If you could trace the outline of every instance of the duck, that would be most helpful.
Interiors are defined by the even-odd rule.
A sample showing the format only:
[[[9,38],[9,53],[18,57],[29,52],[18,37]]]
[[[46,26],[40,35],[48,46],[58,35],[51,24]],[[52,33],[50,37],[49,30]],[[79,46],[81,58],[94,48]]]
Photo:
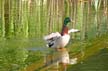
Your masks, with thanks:
[[[47,47],[52,48],[63,48],[69,43],[70,37],[70,33],[79,32],[79,30],[77,29],[71,29],[69,30],[67,25],[70,21],[71,23],[71,21],[70,17],[66,17],[64,20],[61,32],[59,33],[60,32],[55,32],[47,35],[43,37],[45,38],[42,39],[44,39],[47,45]]]

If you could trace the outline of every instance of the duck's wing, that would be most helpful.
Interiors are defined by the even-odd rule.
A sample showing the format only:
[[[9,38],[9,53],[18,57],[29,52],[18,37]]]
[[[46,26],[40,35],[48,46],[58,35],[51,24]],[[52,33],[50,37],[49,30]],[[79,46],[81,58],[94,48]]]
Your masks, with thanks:
[[[56,41],[60,38],[61,34],[58,32],[54,32],[56,33],[52,33],[48,35],[44,36],[43,40],[44,39],[45,40],[48,47],[53,47],[54,46],[55,48]]]
[[[71,33],[78,32],[80,31],[78,29],[71,29],[67,32],[69,33],[73,32]]]
[[[58,32],[54,32],[56,33],[52,33],[48,35],[44,36],[44,39],[45,41],[50,40],[55,40],[62,35]]]

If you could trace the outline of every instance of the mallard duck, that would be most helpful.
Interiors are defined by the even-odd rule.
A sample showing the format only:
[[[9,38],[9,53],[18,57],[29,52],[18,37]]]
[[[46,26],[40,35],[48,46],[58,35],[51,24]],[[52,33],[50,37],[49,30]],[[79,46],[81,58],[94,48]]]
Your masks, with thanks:
[[[76,29],[72,29],[68,30],[67,24],[72,21],[71,20],[69,17],[66,17],[64,20],[64,21],[61,33],[58,32],[52,33],[48,35],[44,36],[44,40],[47,42],[47,46],[51,48],[61,48],[65,47],[68,43],[70,38],[70,35],[68,35],[72,32],[76,32],[80,31]]]

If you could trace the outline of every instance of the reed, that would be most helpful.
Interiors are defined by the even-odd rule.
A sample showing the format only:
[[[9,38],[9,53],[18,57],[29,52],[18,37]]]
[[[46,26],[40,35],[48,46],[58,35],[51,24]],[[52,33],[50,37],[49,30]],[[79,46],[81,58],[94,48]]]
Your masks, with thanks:
[[[37,37],[41,37],[46,34],[51,32],[60,31],[63,21],[64,17],[68,16],[72,17],[75,22],[76,23],[72,23],[68,26],[70,26],[70,28],[76,28],[76,27],[82,31],[84,31],[79,34],[79,38],[83,39],[87,37],[87,33],[86,29],[90,30],[87,27],[88,23],[87,22],[87,18],[89,18],[90,13],[95,12],[95,14],[98,14],[98,11],[102,10],[105,13],[103,14],[107,14],[108,10],[107,2],[108,2],[107,0],[91,0],[93,1],[88,0],[84,1],[86,0],[39,0],[41,1],[35,0],[13,0],[15,1],[9,0],[0,0],[1,2],[0,7],[1,11],[0,12],[0,34],[1,32],[0,36],[3,37],[9,38],[18,37],[24,37],[26,38],[31,37],[29,38]],[[94,20],[95,23],[100,23],[98,22],[97,22]],[[76,36],[78,35],[74,35],[74,37]],[[86,16],[83,15],[87,14],[86,15]],[[82,22],[82,26],[81,24]],[[85,30],[84,28],[85,26]]]
[[[91,40],[95,38],[100,37],[104,34],[107,34],[108,32],[108,23],[107,25],[108,19],[108,1],[106,0],[0,0],[0,39],[3,39],[4,38],[8,40],[9,39],[15,38],[20,39],[20,38],[24,39],[25,38],[30,38],[32,39],[37,38],[41,38],[41,40],[43,36],[49,33],[58,31],[60,33],[64,18],[67,16],[71,17],[75,22],[68,25],[70,29],[71,28],[76,28],[80,30],[81,31],[78,35],[77,33],[73,34],[72,33],[72,38],[82,41],[82,40],[86,41],[87,40]],[[18,48],[16,48],[15,44],[13,45],[14,42],[12,42],[11,46],[6,45],[11,43],[5,43],[10,41],[2,41],[0,40],[0,46],[4,48],[0,48],[0,58],[4,58],[2,59],[0,59],[0,63],[5,65],[3,66],[0,66],[0,68],[5,69],[7,69],[6,68],[11,70],[12,68],[11,64],[12,62],[17,64],[18,60],[17,62],[14,58],[19,59],[21,59],[21,65],[19,64],[19,68],[17,69],[21,69],[20,65],[21,66],[23,66],[23,64],[24,62],[26,66],[27,65],[25,59],[26,57],[24,56],[29,55],[26,52],[26,50],[22,50],[21,52],[18,51],[22,49],[20,47],[19,49],[19,44],[21,44],[21,43],[17,44]],[[36,46],[33,44],[38,44],[38,46],[43,45],[44,45],[43,42],[31,42],[30,40],[29,44],[31,45],[27,47]],[[9,59],[6,64],[5,60],[10,56],[10,57],[11,62],[9,66],[8,62],[9,64]],[[24,55],[23,54],[21,58],[20,56],[22,52],[23,53],[24,51]],[[28,60],[31,60],[33,58],[28,58]],[[15,48],[10,48],[13,46],[15,46]],[[78,48],[78,50],[82,49],[83,48]],[[26,45],[27,44],[22,43],[22,44]],[[8,54],[8,50],[9,52],[10,55],[9,55]],[[16,56],[13,55],[16,53]],[[79,43],[79,47],[81,43]],[[86,46],[86,45],[87,44],[83,45]],[[1,43],[3,42],[3,44]],[[83,46],[82,44],[81,46]],[[22,45],[21,47],[23,47]],[[23,46],[25,47],[27,46]],[[6,58],[5,56],[6,54]],[[0,70],[2,71],[4,70]],[[9,71],[8,69],[7,71]]]

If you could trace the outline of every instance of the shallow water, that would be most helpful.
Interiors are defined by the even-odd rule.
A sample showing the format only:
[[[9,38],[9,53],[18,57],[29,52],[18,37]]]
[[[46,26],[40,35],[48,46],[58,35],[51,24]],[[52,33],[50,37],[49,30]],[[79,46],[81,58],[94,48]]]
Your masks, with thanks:
[[[37,6],[38,1],[35,0],[33,1],[33,5],[30,10],[31,10],[31,13],[29,13],[29,10],[28,10],[29,4],[27,3],[27,1],[20,0],[17,2],[17,1],[14,0],[14,1],[9,0],[10,1],[6,0],[7,1],[9,2],[9,4],[11,4],[12,3],[12,9],[4,10],[5,5],[3,5],[5,3],[5,0],[2,0],[0,2],[0,71],[17,71],[21,69],[24,69],[24,67],[29,67],[29,65],[34,64],[35,66],[38,66],[39,63],[41,67],[44,62],[43,62],[43,57],[48,51],[52,51],[49,48],[47,48],[45,42],[43,41],[43,36],[48,34],[49,33],[58,31],[60,32],[62,26],[62,19],[64,15],[64,13],[62,13],[61,8],[61,2],[60,2],[60,8],[59,8],[59,5],[56,5],[56,1],[55,4],[52,4],[54,0],[51,2],[52,5],[49,8],[54,9],[51,7],[58,8],[56,13],[56,9],[54,13],[53,10],[51,10],[51,15],[49,15],[49,11],[47,11],[47,8],[41,7],[39,5]],[[71,39],[69,45],[67,46],[68,49],[68,46],[70,51],[72,51],[72,54],[70,54],[70,57],[73,57],[72,55],[82,52],[82,54],[84,53],[86,48],[84,47],[91,48],[91,46],[94,47],[93,49],[90,49],[90,51],[93,51],[91,53],[94,53],[95,50],[97,50],[99,48],[95,47],[97,45],[97,43],[100,44],[102,43],[100,39],[96,41],[92,41],[93,39],[96,39],[97,37],[100,37],[108,33],[108,12],[106,11],[108,9],[106,4],[106,7],[104,8],[103,4],[104,2],[103,1],[101,7],[99,9],[97,9],[97,6],[95,8],[94,5],[89,4],[89,1],[86,2],[78,2],[78,3],[75,3],[75,1],[73,0],[72,5],[69,5],[69,8],[67,4],[67,9],[68,10],[67,13],[68,14],[68,11],[71,12],[69,13],[69,17],[71,15],[72,18],[75,21],[75,24],[74,23],[69,23],[68,26],[71,29],[71,28],[76,28],[79,29],[80,31],[79,33],[71,34]],[[106,52],[101,52],[101,53],[97,54],[97,51],[96,54],[97,54],[96,57],[100,57],[98,59],[94,57],[94,55],[84,61],[84,64],[81,64],[80,63],[72,67],[72,70],[71,69],[69,71],[80,71],[81,69],[83,71],[90,71],[91,69],[89,69],[93,67],[94,68],[94,71],[107,71],[108,69],[106,67],[108,67],[106,58],[107,59],[107,54]],[[18,2],[21,3],[20,5],[23,6],[21,7],[22,10],[21,11],[19,10],[21,8],[19,7]],[[9,14],[12,14],[8,16],[7,12],[10,11]],[[31,66],[31,69],[35,69],[33,66]],[[94,44],[92,44],[92,42],[97,42],[97,43]],[[104,61],[104,57],[105,57],[106,65]],[[3,14],[6,13],[7,16],[5,16]],[[103,42],[108,42],[107,38],[106,41]],[[84,55],[80,55],[83,58]],[[58,3],[59,4],[59,0],[57,0]],[[45,6],[47,6],[47,3],[45,4]],[[8,8],[6,3],[6,8]],[[98,65],[98,60],[100,61]],[[106,44],[105,47],[108,47]],[[19,14],[19,13],[23,13],[23,14]],[[43,1],[43,0],[40,0],[40,1]],[[60,0],[60,1],[63,1],[63,0]],[[99,0],[99,1],[102,1],[102,0]],[[107,0],[104,0],[104,1],[107,1]],[[60,9],[60,12],[59,12],[59,9]],[[47,12],[48,12],[48,15],[47,15]],[[4,19],[7,21],[4,21]],[[91,41],[90,43],[88,41]],[[102,48],[104,45],[102,45]],[[28,69],[28,71],[31,71]],[[105,53],[106,55],[103,54]],[[22,3],[21,1],[23,1]],[[9,6],[11,6],[11,5],[9,5]],[[11,8],[11,7],[9,7],[9,8]],[[106,9],[105,11],[104,9]],[[44,13],[43,11],[45,11]],[[56,18],[56,16],[58,17]],[[51,19],[51,21],[49,21]],[[47,22],[49,22],[48,24]],[[3,24],[1,25],[1,23]],[[26,22],[27,24],[25,24]],[[73,41],[72,39],[74,39]],[[88,52],[87,54],[89,54]],[[95,0],[98,1],[98,0]],[[71,3],[68,3],[71,4]],[[45,14],[45,17],[44,14]],[[74,46],[75,43],[75,46]],[[101,55],[101,56],[98,56]],[[101,58],[102,58],[102,61]],[[94,64],[91,63],[94,63]],[[99,66],[96,66],[99,65]],[[64,12],[64,10],[63,11]],[[99,43],[98,42],[99,41]],[[40,62],[39,61],[40,60]]]
[[[82,61],[82,62],[75,65],[68,69],[70,70],[67,71],[80,71],[78,70],[83,71],[107,71],[108,69],[108,48],[105,48],[99,51],[93,55]]]

